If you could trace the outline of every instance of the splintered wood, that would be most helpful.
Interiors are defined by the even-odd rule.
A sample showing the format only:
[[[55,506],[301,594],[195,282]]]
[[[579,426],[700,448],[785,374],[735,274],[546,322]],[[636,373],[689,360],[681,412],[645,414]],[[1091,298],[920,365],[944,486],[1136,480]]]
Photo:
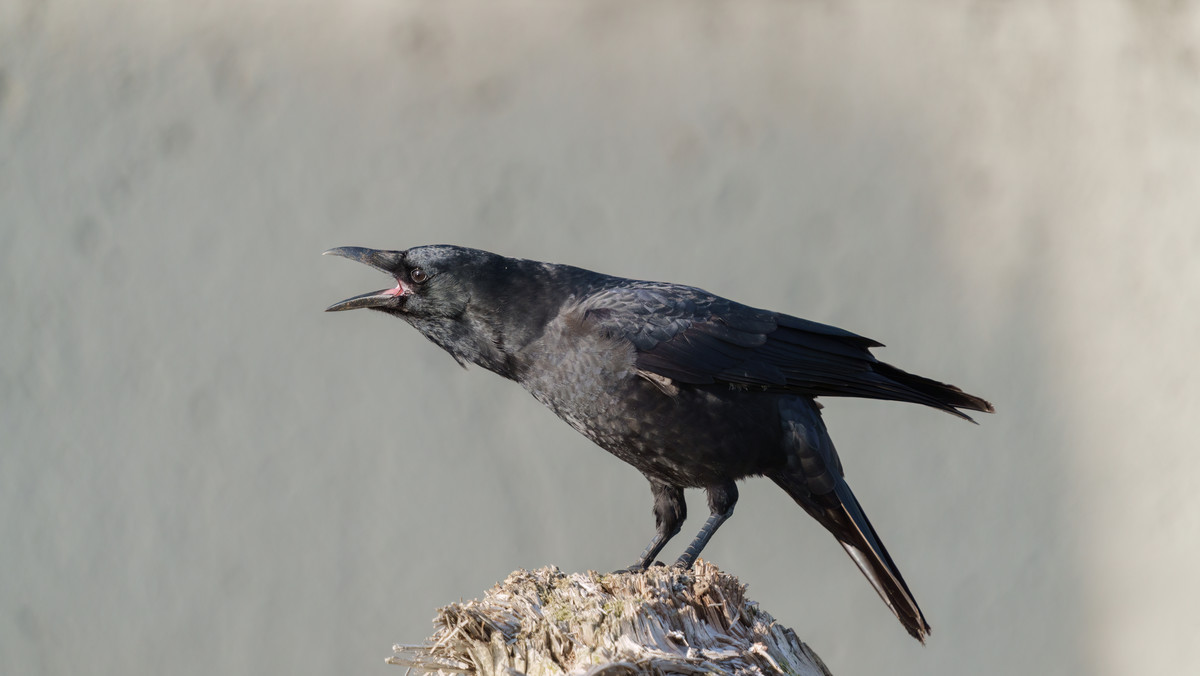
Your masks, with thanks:
[[[554,567],[512,573],[504,582],[487,591],[484,598],[441,608],[435,620],[436,632],[425,646],[397,645],[387,662],[425,673],[490,676],[572,674],[615,676],[631,674],[792,674],[800,676],[830,676],[823,663],[796,635],[744,597],[745,586],[706,562],[699,560],[689,572],[660,566],[638,574],[564,574]]]

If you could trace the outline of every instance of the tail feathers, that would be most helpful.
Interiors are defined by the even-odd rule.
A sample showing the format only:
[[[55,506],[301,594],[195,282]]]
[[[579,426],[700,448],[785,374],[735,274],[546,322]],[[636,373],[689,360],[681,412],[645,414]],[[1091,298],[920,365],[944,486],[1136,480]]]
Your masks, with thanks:
[[[926,405],[943,410],[972,422],[972,418],[959,410],[963,409],[991,413],[995,412],[992,404],[981,398],[964,392],[957,387],[907,372],[883,362],[875,362],[870,366],[876,374],[899,386],[903,395],[893,398]]]
[[[782,473],[769,475],[773,480],[792,496],[797,503],[833,534],[879,595],[912,636],[924,644],[931,629],[901,574],[846,482],[839,479],[832,492],[821,495],[813,495],[802,477]]]
[[[835,521],[845,524],[847,520],[852,529],[835,531],[834,535],[877,592],[886,605],[890,608],[911,635],[923,644],[931,629],[901,574],[849,487],[844,481],[840,481],[834,491],[840,505],[830,508]]]

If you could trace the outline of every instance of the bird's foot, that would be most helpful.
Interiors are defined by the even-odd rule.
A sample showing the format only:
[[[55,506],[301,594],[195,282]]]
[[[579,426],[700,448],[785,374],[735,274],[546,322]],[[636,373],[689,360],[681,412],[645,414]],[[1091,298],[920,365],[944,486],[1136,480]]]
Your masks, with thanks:
[[[644,572],[647,570],[647,566],[639,562],[626,568],[613,571],[612,574],[622,574],[631,573],[635,574]],[[657,560],[650,564],[650,567],[665,567],[666,564]]]

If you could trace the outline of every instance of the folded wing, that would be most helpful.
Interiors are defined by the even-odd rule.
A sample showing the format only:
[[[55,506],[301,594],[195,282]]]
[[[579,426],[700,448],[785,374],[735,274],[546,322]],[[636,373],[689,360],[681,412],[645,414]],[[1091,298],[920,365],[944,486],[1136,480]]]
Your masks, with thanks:
[[[927,405],[972,420],[958,409],[992,412],[992,405],[953,386],[911,374],[877,360],[868,350],[883,344],[836,327],[740,304],[691,287],[645,282],[638,285],[610,288],[589,296],[578,306],[586,323],[608,335],[630,341],[636,347],[638,369],[684,384],[701,386],[719,384],[772,391],[786,391],[811,396],[844,396],[902,401]]]

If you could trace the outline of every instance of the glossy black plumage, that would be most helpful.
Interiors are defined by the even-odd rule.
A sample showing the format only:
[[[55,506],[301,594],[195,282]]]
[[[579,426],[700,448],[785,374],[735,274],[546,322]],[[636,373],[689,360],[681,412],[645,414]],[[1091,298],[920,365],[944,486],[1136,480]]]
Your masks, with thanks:
[[[514,380],[585,436],[642,472],[651,483],[657,532],[631,570],[649,566],[686,517],[683,488],[706,488],[711,517],[676,564],[690,566],[714,532],[731,515],[737,499],[736,480],[755,475],[768,476],[836,537],[911,635],[923,641],[930,629],[903,578],[843,477],[842,466],[818,411],[817,396],[851,396],[921,403],[970,420],[960,409],[992,412],[991,405],[952,386],[917,376],[878,361],[869,350],[882,344],[838,328],[733,302],[694,287],[624,279],[572,267],[510,258],[462,247],[430,246],[395,252],[346,247],[326,252],[366,263],[395,277],[396,287],[335,303],[329,310],[371,308],[403,318],[464,365],[471,362]]]

